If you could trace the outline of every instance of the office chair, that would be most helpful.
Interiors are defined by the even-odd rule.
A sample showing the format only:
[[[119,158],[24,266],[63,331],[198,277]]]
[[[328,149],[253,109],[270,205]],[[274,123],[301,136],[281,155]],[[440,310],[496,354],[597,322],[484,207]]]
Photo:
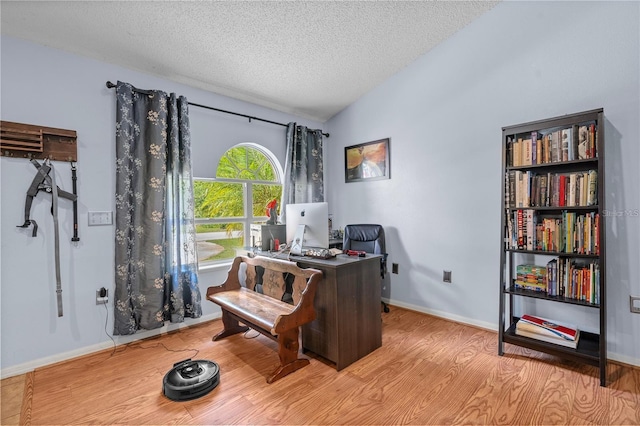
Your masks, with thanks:
[[[342,251],[351,250],[364,251],[368,253],[382,255],[380,267],[381,267],[381,278],[384,279],[387,271],[387,260],[388,254],[386,253],[384,228],[380,225],[374,224],[354,224],[345,226]],[[389,312],[389,306],[383,301],[381,301],[385,313]]]

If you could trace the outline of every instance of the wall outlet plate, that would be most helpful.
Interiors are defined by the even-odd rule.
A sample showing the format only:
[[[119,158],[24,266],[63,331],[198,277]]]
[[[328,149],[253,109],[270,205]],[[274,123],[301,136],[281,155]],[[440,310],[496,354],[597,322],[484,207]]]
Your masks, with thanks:
[[[95,212],[91,211],[88,214],[88,225],[92,226],[113,225],[113,216],[112,211]]]
[[[108,303],[108,289],[103,288],[99,289],[96,290],[96,305],[99,305]]]
[[[633,313],[640,313],[640,297],[638,297],[630,296],[630,311]]]
[[[445,271],[447,270],[443,271],[443,282],[450,283],[452,282],[452,280],[451,276],[452,272],[450,271]]]

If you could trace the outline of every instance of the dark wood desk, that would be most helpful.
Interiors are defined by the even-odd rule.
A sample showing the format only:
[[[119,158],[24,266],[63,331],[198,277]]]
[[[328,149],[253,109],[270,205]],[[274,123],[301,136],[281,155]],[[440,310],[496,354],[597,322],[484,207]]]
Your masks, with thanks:
[[[302,327],[302,339],[303,349],[311,351],[335,363],[338,371],[370,353],[382,345],[380,255],[368,255],[364,258],[339,255],[333,259],[325,260],[305,257],[291,256],[291,260],[297,262],[301,268],[310,267],[323,271],[324,277],[318,286],[314,303],[317,316],[316,320]]]

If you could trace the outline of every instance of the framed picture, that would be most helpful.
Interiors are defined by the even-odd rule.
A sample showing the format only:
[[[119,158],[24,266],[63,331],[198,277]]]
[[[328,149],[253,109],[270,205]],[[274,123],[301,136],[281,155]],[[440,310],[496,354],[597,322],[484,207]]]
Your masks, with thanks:
[[[389,138],[388,138],[346,147],[345,148],[345,182],[349,183],[353,182],[375,180],[386,179],[390,179],[390,163]]]

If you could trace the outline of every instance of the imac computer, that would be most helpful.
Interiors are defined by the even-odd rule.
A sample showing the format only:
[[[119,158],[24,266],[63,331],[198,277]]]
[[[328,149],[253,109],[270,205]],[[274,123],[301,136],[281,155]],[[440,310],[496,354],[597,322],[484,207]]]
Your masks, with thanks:
[[[329,245],[328,203],[324,202],[319,202],[315,203],[286,204],[286,241],[290,248],[290,253],[296,255],[303,255],[306,248],[321,248],[328,249]]]

